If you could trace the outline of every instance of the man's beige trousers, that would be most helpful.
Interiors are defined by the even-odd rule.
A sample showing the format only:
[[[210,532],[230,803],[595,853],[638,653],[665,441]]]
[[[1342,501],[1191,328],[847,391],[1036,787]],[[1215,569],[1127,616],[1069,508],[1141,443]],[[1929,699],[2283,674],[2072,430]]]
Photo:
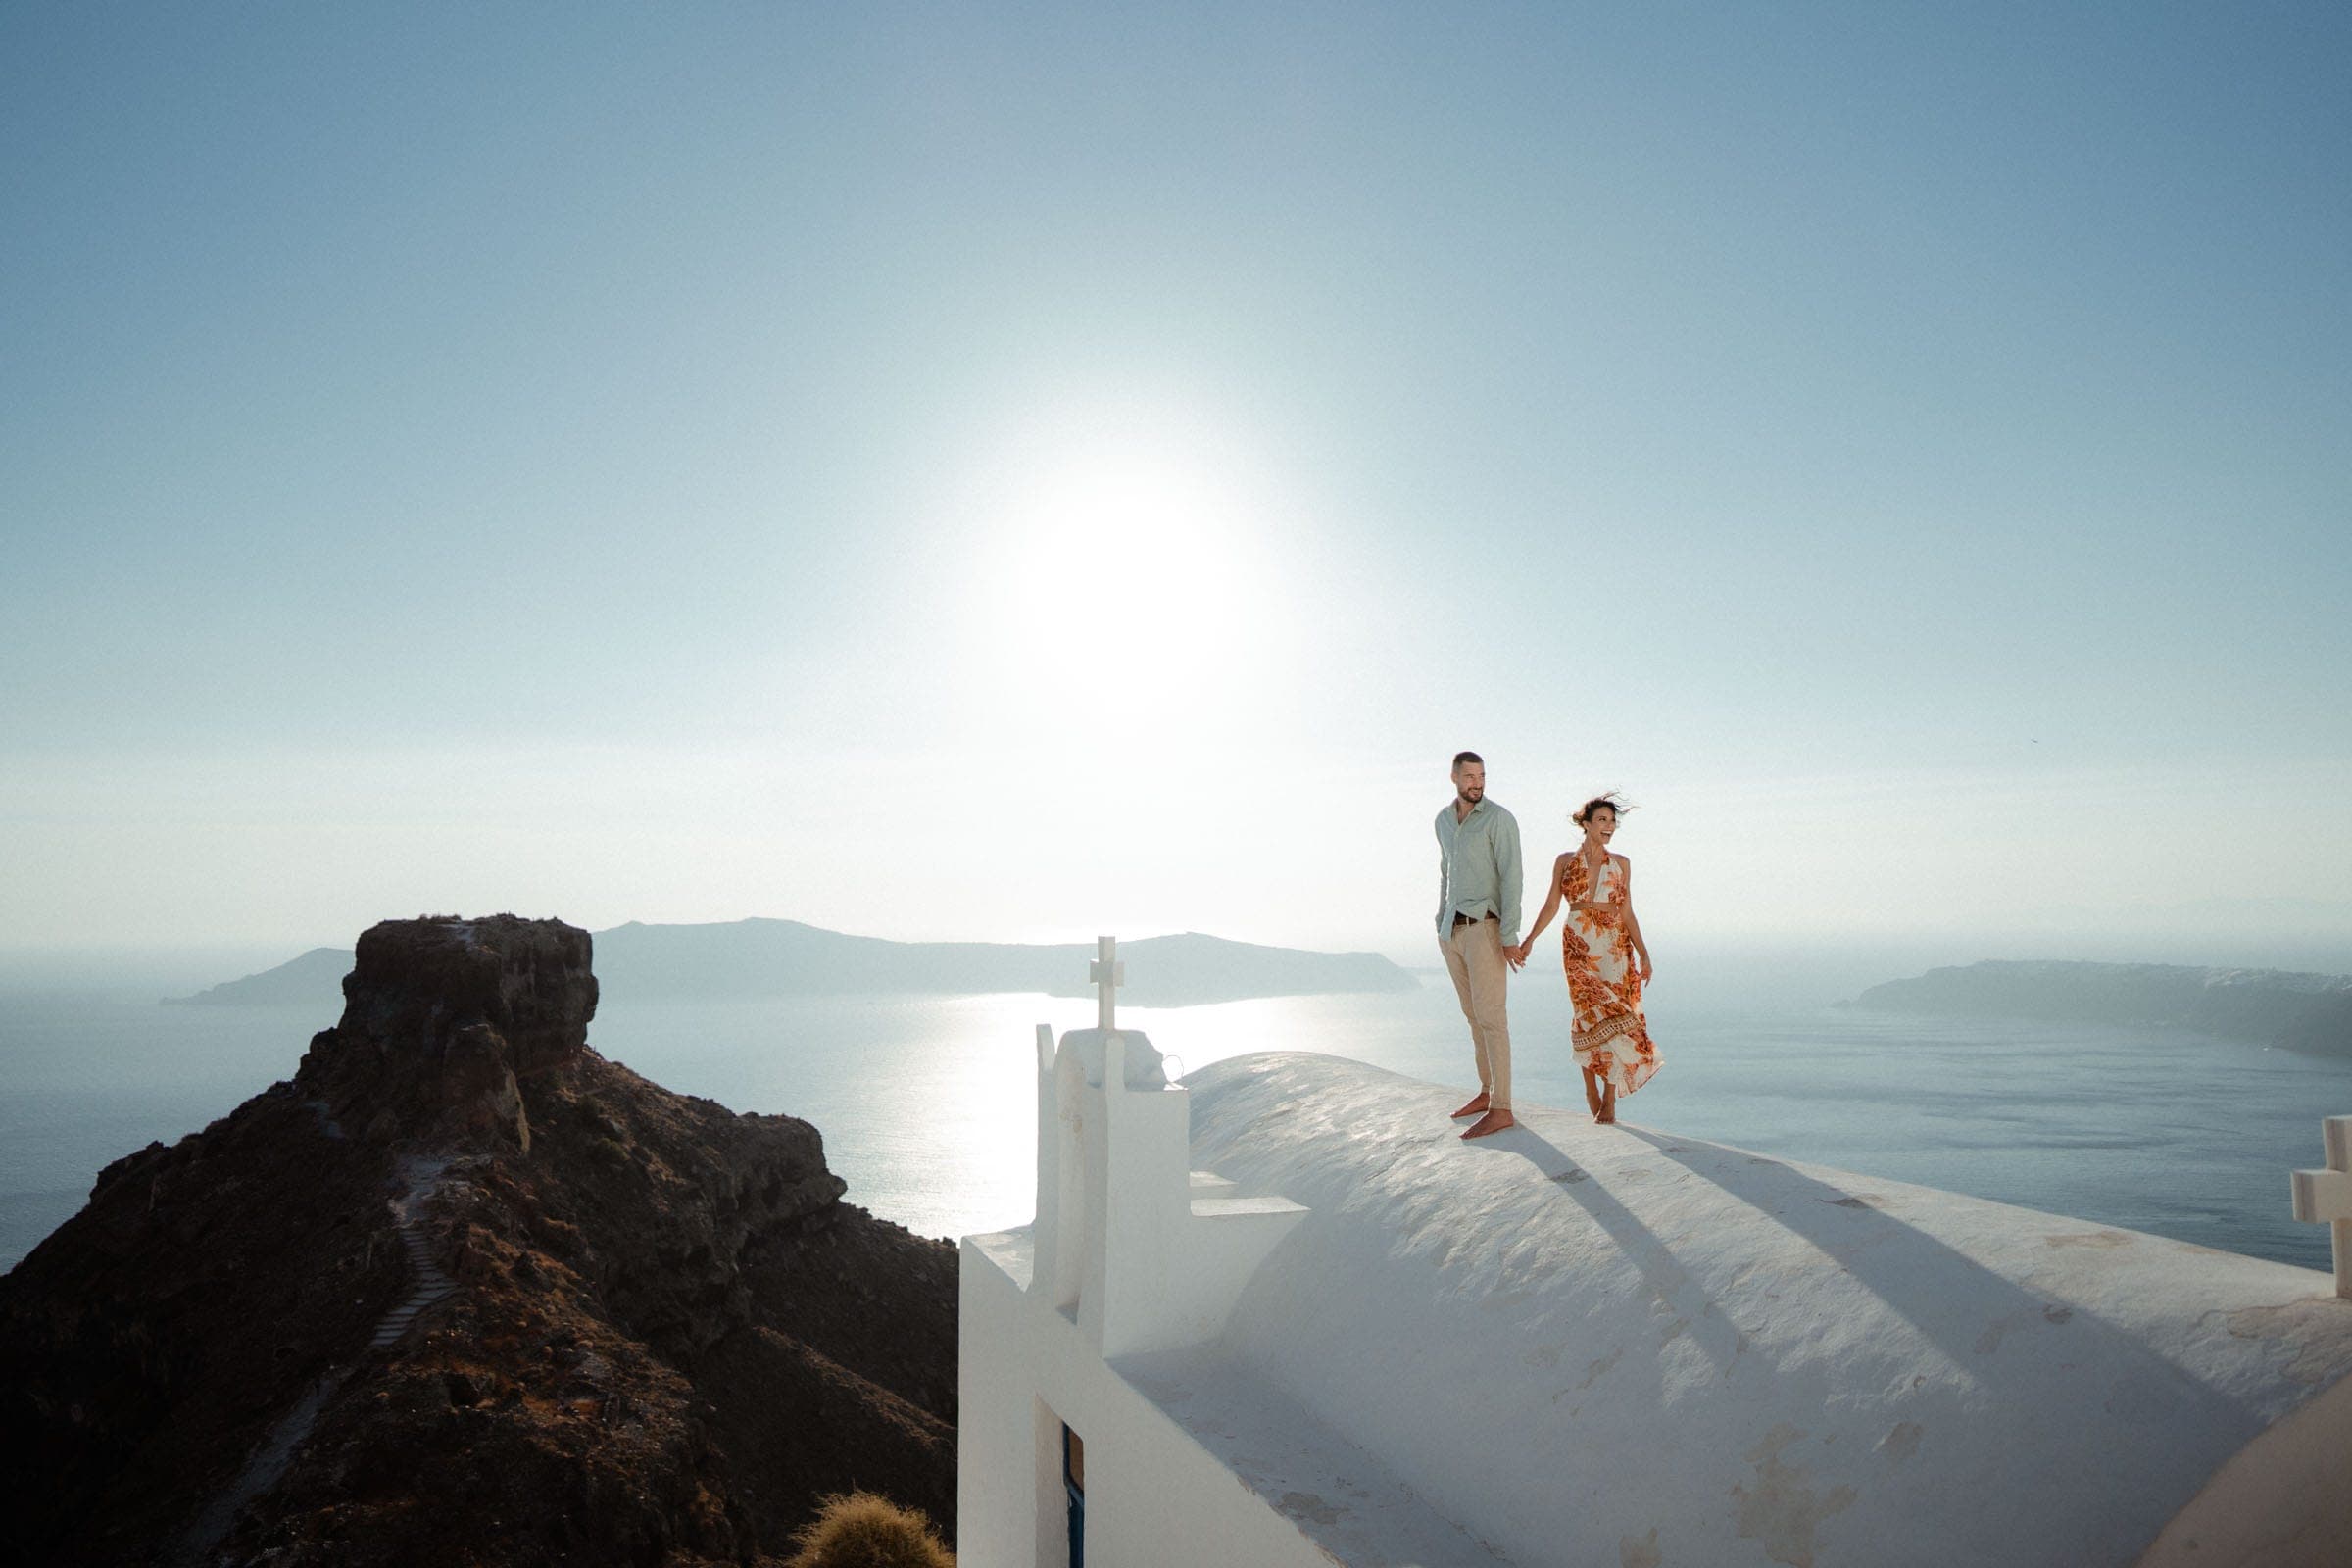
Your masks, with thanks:
[[[1510,1051],[1506,1006],[1507,964],[1503,955],[1498,921],[1487,918],[1456,926],[1440,943],[1473,1038],[1478,1077],[1492,1109],[1505,1110],[1511,1107]]]

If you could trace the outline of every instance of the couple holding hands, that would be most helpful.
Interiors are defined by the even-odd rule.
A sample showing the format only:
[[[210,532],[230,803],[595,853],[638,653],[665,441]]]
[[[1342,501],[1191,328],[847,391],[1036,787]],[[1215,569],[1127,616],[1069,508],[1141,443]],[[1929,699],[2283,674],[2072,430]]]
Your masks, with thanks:
[[[1583,845],[1555,858],[1544,903],[1525,941],[1517,940],[1521,911],[1522,872],[1518,826],[1509,811],[1486,798],[1484,759],[1464,751],[1454,758],[1451,774],[1457,798],[1439,812],[1435,826],[1442,854],[1438,937],[1472,1034],[1480,1090],[1453,1117],[1478,1117],[1461,1137],[1481,1138],[1513,1126],[1506,1004],[1507,970],[1523,966],[1534,943],[1565,902],[1563,959],[1573,1011],[1573,1050],[1595,1121],[1613,1123],[1617,1096],[1634,1092],[1654,1073],[1659,1059],[1642,1012],[1641,995],[1653,967],[1630,900],[1630,861],[1607,849],[1618,825],[1622,803],[1605,794],[1589,801],[1570,818],[1584,833]]]

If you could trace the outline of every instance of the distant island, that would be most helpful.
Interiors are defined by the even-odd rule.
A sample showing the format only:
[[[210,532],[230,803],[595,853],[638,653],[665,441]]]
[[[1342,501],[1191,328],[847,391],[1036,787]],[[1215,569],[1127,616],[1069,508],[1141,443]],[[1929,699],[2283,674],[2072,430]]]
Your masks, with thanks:
[[[266,971],[212,986],[192,996],[163,999],[166,1005],[269,1005],[315,1003],[337,994],[343,977],[354,968],[354,950],[324,947],[310,950],[293,959]]]
[[[1917,977],[1881,984],[1862,993],[1848,1005],[1878,1011],[1973,1017],[1999,1017],[2170,1029],[2257,1042],[2315,1054],[2352,1056],[2352,976],[2256,969],[2065,961],[1986,961],[1963,967],[1936,968]]]
[[[786,919],[754,918],[727,923],[656,925],[633,922],[594,934],[595,963],[608,999],[618,1002],[751,999],[832,994],[916,995],[1037,992],[1060,996],[1085,995],[1091,946],[900,942],[849,935]],[[1413,990],[1420,982],[1388,958],[1369,953],[1333,954],[1248,944],[1192,932],[1120,944],[1129,978],[1120,1000],[1139,1006],[1172,1006],[1283,996]],[[267,1005],[313,1003],[335,996],[353,963],[352,950],[319,947],[271,969],[169,1001],[175,1005]]]

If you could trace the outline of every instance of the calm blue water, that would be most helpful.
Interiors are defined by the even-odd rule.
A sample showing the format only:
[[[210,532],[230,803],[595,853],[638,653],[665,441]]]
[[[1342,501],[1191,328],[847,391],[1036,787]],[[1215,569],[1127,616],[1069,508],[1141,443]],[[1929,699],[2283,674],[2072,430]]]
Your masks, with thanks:
[[[2320,1162],[2319,1116],[2352,1112],[2352,1063],[2175,1035],[1898,1018],[1801,1004],[1682,1004],[1662,985],[1649,1011],[1666,1064],[1625,1110],[1628,1121],[1882,1177],[1916,1182],[2315,1267],[2328,1266],[2327,1230],[2288,1218],[2287,1171]],[[853,1200],[927,1235],[955,1235],[1023,1222],[1031,1210],[1034,1144],[1033,1025],[1090,1025],[1092,1003],[1031,996],[648,1004],[607,1001],[590,1032],[597,1048],[660,1083],[745,1110],[789,1112],[816,1123]],[[117,996],[0,994],[0,1268],[11,1266],[81,1203],[99,1167],[154,1138],[172,1142],[293,1071],[311,1033],[332,1021],[335,1004],[261,1009],[168,1008]],[[1469,1084],[1467,1036],[1446,980],[1429,975],[1419,993],[1278,1000],[1120,1013],[1189,1068],[1257,1049],[1325,1049],[1417,1077]],[[1550,977],[1532,975],[1512,988],[1517,1098],[1523,1103],[1581,1104],[1567,1051],[1566,996]]]

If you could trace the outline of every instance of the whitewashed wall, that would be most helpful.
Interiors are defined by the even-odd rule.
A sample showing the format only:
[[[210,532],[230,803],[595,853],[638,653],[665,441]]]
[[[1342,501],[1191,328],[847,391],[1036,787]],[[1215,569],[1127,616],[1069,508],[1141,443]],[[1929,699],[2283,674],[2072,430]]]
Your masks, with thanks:
[[[1088,1568],[1200,1568],[1203,1564],[1262,1565],[1266,1568],[1331,1568],[1331,1560],[1292,1524],[1246,1491],[1235,1475],[1086,1346],[1075,1324],[1038,1304],[1027,1293],[1027,1234],[964,1239],[961,1261],[957,1554],[962,1568],[1064,1568],[1068,1559],[1057,1430],[1064,1421],[1087,1442]]]

